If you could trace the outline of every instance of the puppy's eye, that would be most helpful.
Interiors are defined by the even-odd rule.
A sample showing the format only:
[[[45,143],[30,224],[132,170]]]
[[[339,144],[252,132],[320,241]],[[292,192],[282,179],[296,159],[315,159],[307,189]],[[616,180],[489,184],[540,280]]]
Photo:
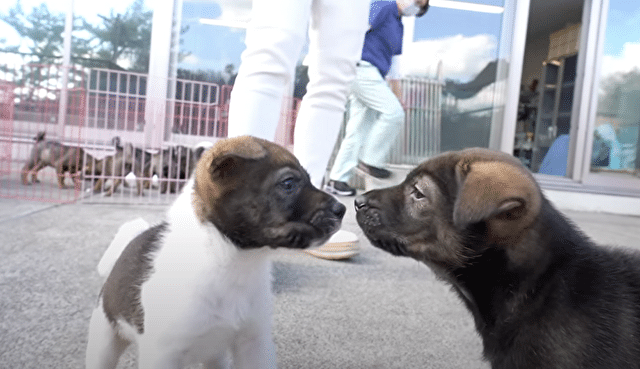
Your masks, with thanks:
[[[278,187],[285,191],[285,192],[290,193],[294,191],[297,187],[298,181],[296,178],[292,177],[288,177],[278,183]]]
[[[419,200],[425,198],[425,196],[415,185],[412,190],[411,194],[414,199]]]

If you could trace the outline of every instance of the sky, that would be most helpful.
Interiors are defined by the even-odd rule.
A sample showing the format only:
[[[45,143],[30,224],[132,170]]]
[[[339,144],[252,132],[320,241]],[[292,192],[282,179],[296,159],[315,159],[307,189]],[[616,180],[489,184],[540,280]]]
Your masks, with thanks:
[[[432,6],[426,15],[416,20],[415,35],[416,43],[403,51],[410,62],[403,64],[402,71],[407,74],[431,75],[440,60],[444,62],[446,74],[451,78],[469,80],[490,61],[496,58],[502,14],[484,14]],[[202,17],[209,17],[222,20],[243,20],[248,17],[249,1],[241,4],[233,0],[219,0],[215,3],[201,0],[185,0],[183,7],[183,22],[189,22],[190,29],[183,45],[184,49],[192,53],[181,62],[184,68],[197,68],[200,64],[219,68],[229,63],[239,65],[239,50],[232,46],[231,49],[211,47],[212,45],[233,45],[244,37],[245,31],[201,24],[197,21]],[[501,6],[503,0],[475,0],[485,4]]]
[[[129,0],[90,1],[74,0],[74,10],[76,14],[84,17],[91,22],[97,22],[101,19],[96,14],[108,15],[112,9],[116,12],[124,12],[128,6],[133,2]],[[51,13],[65,13],[69,7],[70,1],[66,0],[19,0],[25,12],[29,13],[31,9],[45,2]],[[4,0],[0,2],[0,12],[5,13],[16,4],[16,0]],[[145,4],[148,8],[151,0],[145,0]]]
[[[89,23],[98,24],[101,20],[97,15],[109,15],[112,10],[116,13],[120,13],[125,12],[132,2],[131,0],[86,1],[74,0],[74,11],[76,15],[84,17]],[[66,13],[70,6],[71,0],[20,0],[24,13],[29,14],[33,8],[45,3],[51,13]],[[6,39],[8,45],[16,45],[19,41],[19,36],[12,28],[0,20],[0,39]],[[7,14],[12,7],[16,4],[16,0],[2,0],[0,3],[0,13]],[[145,6],[149,7],[152,0],[145,0]]]
[[[251,2],[246,0],[244,4],[237,2],[220,0],[217,2],[184,0],[182,14],[183,24],[189,25],[189,29],[183,38],[182,49],[191,53],[180,62],[180,67],[188,69],[210,69],[220,71],[228,64],[234,64],[236,71],[240,63],[240,55],[244,48],[244,29],[217,26],[199,23],[201,18],[232,21],[245,21],[249,20]],[[215,47],[219,45],[224,45],[224,47]]]
[[[629,71],[633,69],[640,69],[640,4],[635,1],[623,0],[610,0],[610,7],[608,17],[608,23],[605,36],[604,57],[602,63],[602,70],[601,74],[604,79],[614,73]]]
[[[485,65],[475,66],[477,60],[488,61],[496,51],[501,15],[474,13],[456,10],[432,7],[428,13],[416,22],[416,40],[425,41],[404,52],[415,56],[416,61],[407,72],[415,74],[424,73],[441,58],[447,61],[447,73],[452,73],[458,78],[465,78],[483,68]],[[243,48],[244,30],[200,24],[198,18],[209,18],[227,20],[248,20],[251,0],[185,0],[183,8],[183,20],[190,24],[189,37],[185,37],[183,47],[192,54],[182,61],[185,67],[203,65],[210,68],[221,69],[227,64],[239,65],[239,55]],[[98,14],[107,14],[111,11],[123,13],[129,5],[131,0],[89,1],[74,0],[75,13],[92,22],[99,22]],[[52,12],[65,12],[69,6],[69,1],[47,0],[45,2]],[[17,35],[12,28],[0,21],[0,33],[10,41],[17,40]],[[22,6],[27,12],[33,7],[41,4],[43,0],[21,0]],[[0,12],[6,13],[15,2],[10,0],[0,2]],[[469,0],[473,2],[494,5],[502,5],[502,0]],[[147,7],[152,4],[151,0],[146,0]],[[448,19],[457,19],[454,25]],[[422,61],[427,61],[428,66],[424,64],[418,65]],[[211,47],[216,45],[225,45],[225,47]],[[461,50],[468,50],[462,55]]]
[[[430,70],[441,61],[444,69],[444,75],[448,78],[466,82],[470,80],[491,61],[496,59],[498,54],[498,44],[502,19],[502,14],[491,14],[444,8],[433,7],[422,17],[416,19],[414,39],[416,43],[402,52],[406,55],[404,65],[408,74],[423,74],[431,75]]]
[[[472,12],[433,6],[425,16],[416,20],[414,45],[405,49],[407,74],[431,74],[438,62],[442,60],[446,77],[464,81],[469,80],[490,61],[497,57],[502,15]],[[228,63],[239,65],[239,55],[243,49],[244,30],[200,24],[197,20],[203,18],[248,21],[251,0],[184,0],[183,19],[190,22],[190,37],[184,39],[184,47],[192,54],[183,61],[185,66],[195,63],[220,70]],[[640,64],[640,7],[635,1],[622,0],[610,0],[610,9],[608,17],[609,26],[606,33],[605,56],[603,60],[603,75],[630,70]],[[92,22],[99,22],[98,14],[108,15],[111,11],[122,12],[131,4],[131,0],[87,1],[74,0],[75,13]],[[69,6],[69,1],[44,0],[52,12],[65,12]],[[18,37],[11,27],[0,21],[0,35],[11,43]],[[27,12],[33,7],[41,4],[43,0],[21,0],[22,6]],[[466,0],[475,3],[502,6],[504,0]],[[12,0],[0,1],[0,12],[5,13],[16,3]],[[153,0],[145,0],[147,7],[153,4]]]

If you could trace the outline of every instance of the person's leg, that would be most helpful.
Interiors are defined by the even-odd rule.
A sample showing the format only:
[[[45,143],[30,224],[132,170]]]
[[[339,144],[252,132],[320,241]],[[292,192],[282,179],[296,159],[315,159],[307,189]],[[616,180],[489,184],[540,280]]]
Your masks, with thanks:
[[[280,116],[283,96],[289,83],[291,83],[295,66],[298,60],[306,38],[307,27],[311,10],[312,0],[253,0],[252,17],[246,35],[246,46],[231,95],[229,110],[229,121],[228,136],[233,137],[248,134],[273,141]]]
[[[308,59],[309,63],[309,83],[298,114],[294,135],[294,153],[309,173],[313,184],[320,187],[343,120],[347,96],[352,81],[355,75],[355,64],[360,58],[368,20],[369,0],[314,0],[312,10],[309,34],[310,42]]]
[[[368,93],[361,94],[360,98],[367,107],[380,112],[379,116],[373,123],[364,142],[364,146],[360,154],[360,160],[366,164],[378,168],[382,168],[385,164],[392,146],[395,142],[396,137],[401,130],[405,115],[402,106],[395,95],[391,90],[386,81],[381,78],[377,81],[370,81],[372,85],[366,86]]]
[[[372,151],[380,150],[379,157],[384,159],[394,141],[397,133],[392,129],[400,130],[400,124],[404,118],[404,113],[399,102],[375,67],[368,63],[362,63],[357,72],[356,83],[353,84],[351,101],[356,101],[354,114],[354,120],[350,119],[347,125],[344,138],[330,174],[330,180],[345,182],[352,176],[351,169],[357,165],[358,157],[367,164],[374,166],[385,164],[378,161],[371,162]],[[380,133],[380,126],[387,128],[388,132]],[[363,111],[369,111],[368,115],[364,115]],[[361,121],[367,121],[366,125]],[[377,136],[383,134],[387,136]]]
[[[362,146],[364,138],[366,138],[366,132],[369,128],[375,117],[376,112],[367,108],[355,94],[350,96],[349,117],[345,127],[345,134],[330,172],[329,179],[341,182],[348,182],[352,175],[352,170],[357,164],[359,153]],[[359,82],[356,80],[355,85]]]

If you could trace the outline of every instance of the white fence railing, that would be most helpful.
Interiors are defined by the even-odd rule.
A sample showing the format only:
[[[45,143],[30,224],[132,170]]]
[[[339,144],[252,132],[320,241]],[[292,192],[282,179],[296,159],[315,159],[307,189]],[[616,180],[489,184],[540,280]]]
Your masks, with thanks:
[[[407,78],[401,80],[401,89],[406,108],[405,113],[405,123],[402,131],[399,135],[396,143],[391,152],[389,163],[397,165],[415,165],[427,158],[440,153],[442,110],[442,93],[443,83],[438,79],[429,79]]]

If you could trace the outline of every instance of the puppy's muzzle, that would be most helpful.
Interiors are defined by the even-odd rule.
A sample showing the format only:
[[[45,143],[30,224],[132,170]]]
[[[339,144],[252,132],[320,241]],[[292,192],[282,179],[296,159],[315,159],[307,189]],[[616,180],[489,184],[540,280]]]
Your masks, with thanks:
[[[357,213],[358,222],[367,228],[375,227],[379,227],[381,224],[380,215],[378,211],[372,207],[370,202],[370,198],[366,194],[355,197],[354,203],[355,209]]]
[[[355,210],[358,211],[362,209],[366,206],[367,206],[368,199],[367,197],[363,195],[360,195],[356,197],[354,201]]]
[[[387,230],[383,221],[383,215],[380,209],[380,205],[377,200],[372,197],[370,192],[357,197],[354,201],[357,221],[367,237],[375,247],[377,247],[397,256],[406,256],[407,254],[405,245],[390,233]]]
[[[346,207],[341,203],[337,201],[333,203],[331,207],[331,211],[337,218],[342,219],[346,212]]]
[[[310,223],[315,227],[319,229],[326,234],[332,234],[336,232],[341,225],[341,222],[346,212],[346,207],[341,203],[332,199],[330,204],[322,211],[318,211],[312,218]]]

